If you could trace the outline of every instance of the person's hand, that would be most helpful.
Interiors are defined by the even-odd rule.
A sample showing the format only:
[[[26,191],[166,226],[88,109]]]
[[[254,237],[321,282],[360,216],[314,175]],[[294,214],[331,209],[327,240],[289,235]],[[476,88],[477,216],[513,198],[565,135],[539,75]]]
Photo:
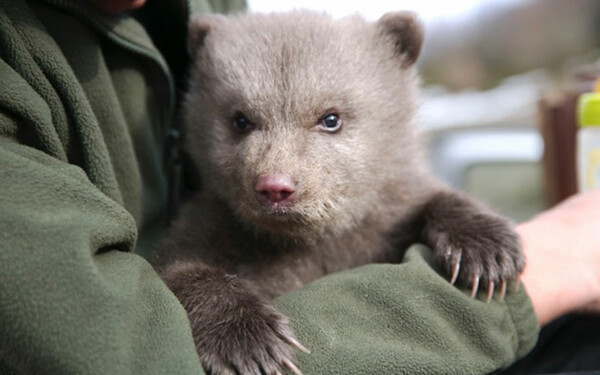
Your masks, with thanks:
[[[533,303],[539,322],[543,325],[566,313],[578,311],[587,311],[600,312],[600,190],[574,196],[557,206],[516,227],[522,240],[527,262],[521,278]]]

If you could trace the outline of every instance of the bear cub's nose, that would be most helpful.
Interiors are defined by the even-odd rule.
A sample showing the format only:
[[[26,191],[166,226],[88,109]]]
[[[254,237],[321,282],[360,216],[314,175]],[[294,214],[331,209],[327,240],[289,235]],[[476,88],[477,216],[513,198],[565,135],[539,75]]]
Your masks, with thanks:
[[[271,205],[285,203],[290,201],[296,191],[296,187],[294,182],[290,176],[283,174],[261,174],[258,178],[255,188],[259,198],[262,202]]]

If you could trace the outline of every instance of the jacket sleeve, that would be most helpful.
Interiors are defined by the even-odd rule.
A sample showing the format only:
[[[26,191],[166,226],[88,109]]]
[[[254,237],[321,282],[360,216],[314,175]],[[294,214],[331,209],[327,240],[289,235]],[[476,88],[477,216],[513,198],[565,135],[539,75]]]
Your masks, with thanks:
[[[114,191],[111,184],[92,183],[90,173],[70,162],[76,141],[89,141],[93,127],[89,125],[82,134],[74,132],[75,124],[92,125],[92,110],[84,108],[85,97],[81,90],[77,91],[66,62],[47,67],[53,61],[63,58],[58,47],[45,32],[34,11],[21,2],[2,2],[0,6],[0,110],[0,374],[202,374],[185,311],[146,261],[133,253],[138,230],[134,218],[114,196],[106,193]],[[84,162],[99,182],[110,171],[107,153],[98,148],[90,150]],[[46,5],[37,3],[36,11],[51,10]]]
[[[183,309],[145,260],[130,252],[135,244],[137,230],[133,218],[127,211],[96,188],[80,168],[61,161],[38,150],[15,141],[17,125],[31,126],[0,110],[0,373],[81,374],[195,374],[202,373],[195,351],[186,315]]]
[[[505,367],[526,354],[537,341],[538,325],[531,303],[522,286],[508,293],[504,302],[499,302],[497,296],[488,304],[481,295],[479,299],[471,299],[469,294],[454,287],[435,268],[431,250],[421,245],[414,245],[408,251],[403,262],[396,265],[379,264],[362,267],[322,278],[294,293],[278,298],[274,304],[291,319],[299,339],[312,353],[299,355],[300,369],[308,374],[484,374],[493,372]]]

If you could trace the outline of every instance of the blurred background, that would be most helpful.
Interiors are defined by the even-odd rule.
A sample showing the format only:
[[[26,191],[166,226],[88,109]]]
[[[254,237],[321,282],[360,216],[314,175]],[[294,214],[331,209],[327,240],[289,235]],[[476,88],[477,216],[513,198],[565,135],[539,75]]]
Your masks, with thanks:
[[[600,0],[456,0],[444,2],[436,0],[343,1],[301,0],[247,0],[251,11],[266,12],[305,8],[325,11],[337,17],[358,13],[373,21],[389,10],[412,10],[417,12],[425,24],[426,36],[422,54],[418,63],[424,83],[424,101],[420,115],[429,137],[429,151],[434,171],[451,185],[473,194],[516,221],[522,221],[576,192],[575,149],[576,120],[575,111],[577,97],[583,92],[592,90],[594,80],[600,72]]]

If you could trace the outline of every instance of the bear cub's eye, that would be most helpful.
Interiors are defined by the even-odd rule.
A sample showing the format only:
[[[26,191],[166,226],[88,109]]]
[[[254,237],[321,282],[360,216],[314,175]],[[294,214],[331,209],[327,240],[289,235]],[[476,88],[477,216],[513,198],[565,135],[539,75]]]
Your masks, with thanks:
[[[342,122],[338,115],[331,113],[333,114],[328,114],[321,118],[320,123],[319,121],[318,127],[322,130],[329,132],[334,132],[338,131],[341,127]]]
[[[234,128],[238,131],[242,133],[244,133],[248,132],[253,129],[253,125],[243,114],[238,112],[234,117],[233,122]]]

